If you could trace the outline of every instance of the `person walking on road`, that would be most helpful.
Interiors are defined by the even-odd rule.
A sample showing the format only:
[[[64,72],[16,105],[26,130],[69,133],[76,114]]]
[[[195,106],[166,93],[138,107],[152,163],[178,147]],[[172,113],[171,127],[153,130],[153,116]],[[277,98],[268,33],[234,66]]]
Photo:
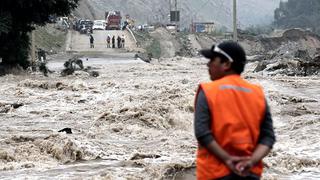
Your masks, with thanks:
[[[93,38],[92,34],[90,34],[90,39],[89,37],[90,41],[90,48],[94,48],[94,36]]]
[[[112,39],[112,48],[115,48],[115,36],[113,36]]]
[[[212,46],[212,48],[200,51],[203,56],[209,59],[208,66],[211,82],[200,84],[196,95],[195,104],[195,111],[194,122],[195,134],[198,144],[196,163],[196,169],[197,179],[202,180],[212,179],[229,180],[242,180],[246,179],[257,180],[261,177],[263,170],[262,160],[271,150],[275,142],[275,137],[270,110],[263,91],[261,87],[252,84],[243,79],[241,75],[244,69],[246,61],[245,50],[237,43],[232,41],[228,41],[217,45]]]
[[[107,42],[107,48],[111,48],[110,47],[111,38],[110,35],[108,35],[106,40]]]

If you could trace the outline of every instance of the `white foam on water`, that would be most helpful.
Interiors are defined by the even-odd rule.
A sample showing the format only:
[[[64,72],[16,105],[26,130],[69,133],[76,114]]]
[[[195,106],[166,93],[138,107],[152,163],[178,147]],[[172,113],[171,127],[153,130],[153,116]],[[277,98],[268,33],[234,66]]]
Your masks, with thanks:
[[[162,59],[156,62],[146,63],[132,59],[122,60],[98,58],[83,62],[85,66],[91,66],[101,74],[98,78],[91,77],[81,73],[61,78],[58,73],[50,74],[49,78],[38,75],[15,76],[11,75],[0,77],[0,110],[4,107],[1,104],[23,103],[22,107],[0,114],[0,179],[20,179],[26,177],[32,179],[76,179],[80,178],[97,179],[158,179],[175,176],[175,174],[194,167],[195,153],[197,145],[193,132],[193,110],[194,96],[199,82],[209,81],[205,61],[197,59],[182,58]],[[263,86],[273,114],[277,141],[272,152],[265,160],[266,165],[264,179],[303,179],[307,177],[313,179],[320,178],[319,172],[320,158],[318,141],[320,132],[320,112],[318,108],[320,100],[320,87],[319,78],[315,77],[302,78],[298,77],[274,76],[266,76],[260,73],[253,73],[249,68],[245,75],[249,81],[257,83]],[[71,127],[73,134],[58,133],[59,129]],[[62,70],[62,61],[53,62],[51,66]]]

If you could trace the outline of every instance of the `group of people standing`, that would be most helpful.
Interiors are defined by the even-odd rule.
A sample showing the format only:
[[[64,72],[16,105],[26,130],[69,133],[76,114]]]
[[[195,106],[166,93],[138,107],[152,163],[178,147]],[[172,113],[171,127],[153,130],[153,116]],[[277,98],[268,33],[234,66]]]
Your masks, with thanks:
[[[116,40],[117,42],[117,48],[124,48],[125,46],[125,36],[123,35],[120,37],[119,35],[117,38],[114,36],[110,37],[112,36],[108,35],[106,40],[107,42],[107,48],[116,48]]]
[[[123,34],[120,38],[120,36],[117,36],[117,38],[114,36],[110,37],[112,36],[108,35],[106,40],[107,42],[107,48],[116,48],[116,44],[117,46],[117,48],[124,48],[125,46],[125,37]],[[90,48],[94,48],[94,38],[91,33],[89,36],[90,44]],[[116,43],[117,40],[117,45]]]

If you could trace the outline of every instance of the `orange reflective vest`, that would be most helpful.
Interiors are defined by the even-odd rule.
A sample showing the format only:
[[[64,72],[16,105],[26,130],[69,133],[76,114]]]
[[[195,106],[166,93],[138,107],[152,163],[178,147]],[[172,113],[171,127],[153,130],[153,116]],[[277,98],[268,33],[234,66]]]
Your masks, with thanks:
[[[229,75],[212,82],[201,84],[198,91],[202,89],[206,97],[210,112],[211,122],[211,128],[212,134],[219,145],[231,155],[238,156],[251,156],[257,144],[260,132],[260,128],[266,109],[265,97],[262,89],[258,86],[251,84],[244,80],[238,75]],[[229,175],[231,172],[225,164],[212,154],[208,152],[206,148],[198,146],[197,155],[197,180],[217,179]],[[260,162],[252,168],[251,172],[259,176],[261,176],[263,169],[262,162]]]

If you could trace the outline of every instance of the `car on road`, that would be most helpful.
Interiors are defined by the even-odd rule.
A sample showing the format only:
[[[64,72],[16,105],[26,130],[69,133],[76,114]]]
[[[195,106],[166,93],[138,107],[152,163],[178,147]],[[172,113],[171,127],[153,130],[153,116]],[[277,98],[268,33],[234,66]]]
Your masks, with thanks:
[[[82,34],[86,34],[88,32],[92,33],[92,30],[93,22],[89,20],[82,20],[82,19],[76,22],[76,30],[80,32]]]
[[[104,20],[95,20],[93,24],[93,25],[92,29],[95,30],[105,30],[106,28],[106,21]]]

